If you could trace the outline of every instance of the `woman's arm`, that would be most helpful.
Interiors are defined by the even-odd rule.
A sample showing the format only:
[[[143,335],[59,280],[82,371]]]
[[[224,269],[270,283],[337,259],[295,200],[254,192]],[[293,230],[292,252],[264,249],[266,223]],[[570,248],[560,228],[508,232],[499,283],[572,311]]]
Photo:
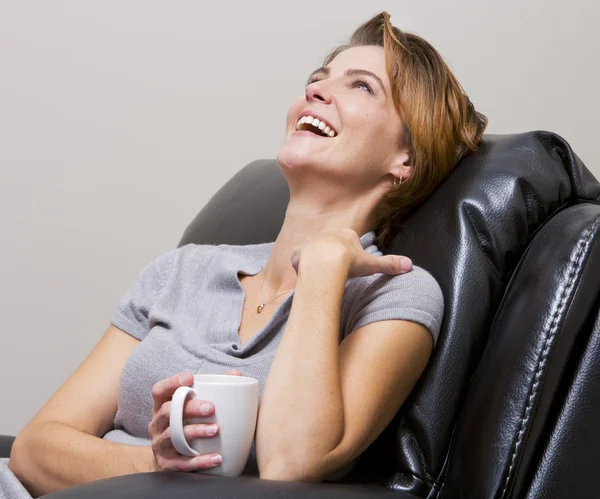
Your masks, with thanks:
[[[117,409],[118,390],[121,373],[127,359],[140,342],[128,334],[111,325],[90,354],[15,439],[8,466],[34,497],[83,483],[123,474],[152,470],[153,457],[152,448],[117,444],[102,440],[102,436],[111,429]]]
[[[338,352],[340,308],[346,279],[345,270],[333,259],[314,263],[302,262],[298,274],[292,306],[286,326],[262,393],[256,435],[256,454],[261,478],[280,479],[282,469],[293,469],[299,475],[302,469],[317,456],[324,456],[338,445],[343,435],[344,423],[343,403],[341,393]]]
[[[33,497],[35,497],[93,481],[125,474],[154,471],[151,465],[153,457],[152,449],[148,446],[138,446],[119,444],[103,440],[99,437],[90,435],[63,423],[53,422],[43,422],[32,426],[19,435],[20,441],[13,449],[9,463],[9,467]]]
[[[261,478],[304,481],[320,481],[362,453],[389,423],[408,395],[427,364],[432,348],[432,334],[423,326],[410,321],[390,320],[371,323],[353,332],[338,347],[340,309],[346,280],[351,270],[347,259],[335,252],[321,251],[318,256],[313,252],[310,258],[303,258],[298,267],[298,278],[291,312],[263,391],[257,426],[256,443],[257,457]]]

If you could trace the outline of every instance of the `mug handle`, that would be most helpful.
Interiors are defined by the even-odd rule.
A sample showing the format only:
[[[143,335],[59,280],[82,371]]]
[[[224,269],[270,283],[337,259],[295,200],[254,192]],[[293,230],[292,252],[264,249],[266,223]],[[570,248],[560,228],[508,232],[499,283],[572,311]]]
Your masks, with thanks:
[[[172,399],[170,414],[171,441],[174,447],[181,455],[192,457],[202,455],[199,452],[191,448],[186,440],[183,430],[183,411],[185,402],[189,394],[193,392],[196,397],[197,393],[193,388],[186,386],[180,386],[175,392]]]

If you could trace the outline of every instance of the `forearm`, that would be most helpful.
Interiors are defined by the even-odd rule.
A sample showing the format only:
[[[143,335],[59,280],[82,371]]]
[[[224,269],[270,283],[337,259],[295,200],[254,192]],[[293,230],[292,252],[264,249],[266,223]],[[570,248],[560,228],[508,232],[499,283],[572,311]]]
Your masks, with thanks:
[[[151,447],[118,444],[84,433],[64,424],[48,422],[28,428],[15,445],[8,466],[34,497],[77,485],[115,476],[153,470],[152,463],[153,455]]]
[[[347,276],[346,266],[338,260],[332,258],[328,261],[304,261],[300,263],[293,302],[288,321],[263,390],[257,426],[256,442],[257,456],[262,477],[264,470],[279,470],[274,474],[280,474],[285,469],[293,469],[294,476],[310,473],[305,467],[322,459],[336,447],[342,439],[344,427],[344,414],[339,371],[339,337],[340,309]]]

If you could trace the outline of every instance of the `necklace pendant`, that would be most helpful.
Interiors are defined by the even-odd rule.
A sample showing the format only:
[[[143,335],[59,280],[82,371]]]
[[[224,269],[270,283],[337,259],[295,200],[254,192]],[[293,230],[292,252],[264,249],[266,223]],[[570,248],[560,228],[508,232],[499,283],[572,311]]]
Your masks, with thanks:
[[[260,314],[264,308],[264,304],[262,304],[257,307],[257,313]]]

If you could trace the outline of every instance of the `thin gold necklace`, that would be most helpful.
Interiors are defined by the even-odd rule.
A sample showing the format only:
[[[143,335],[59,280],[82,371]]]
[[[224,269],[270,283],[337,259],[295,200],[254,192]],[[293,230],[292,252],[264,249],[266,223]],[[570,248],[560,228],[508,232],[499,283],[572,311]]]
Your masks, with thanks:
[[[261,303],[257,308],[256,310],[257,314],[261,313],[265,306],[280,296],[287,293],[290,293],[294,288],[291,289],[291,290],[281,293],[277,295],[269,301]],[[263,294],[264,270],[263,272],[263,276],[261,279],[261,300],[264,299]]]

